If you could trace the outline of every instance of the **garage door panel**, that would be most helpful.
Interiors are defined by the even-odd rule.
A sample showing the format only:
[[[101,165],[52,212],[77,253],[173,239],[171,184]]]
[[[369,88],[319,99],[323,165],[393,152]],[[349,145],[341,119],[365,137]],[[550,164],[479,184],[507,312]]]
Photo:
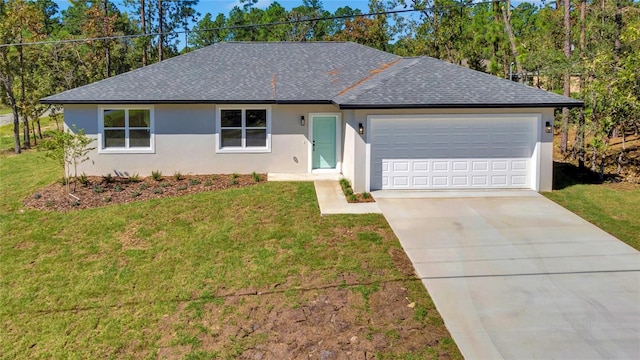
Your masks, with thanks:
[[[472,186],[473,187],[485,187],[489,185],[488,176],[471,176]]]
[[[433,188],[445,188],[449,187],[449,178],[445,176],[435,176],[434,175],[432,185],[433,183]]]
[[[476,172],[483,172],[488,170],[489,168],[489,161],[479,161],[475,160],[477,161],[472,161],[472,170]]]
[[[505,175],[494,175],[492,176],[491,177],[491,185],[494,187],[506,187],[508,183],[507,182],[507,176]]]
[[[508,168],[507,161],[503,160],[495,160],[491,162],[491,167],[492,171],[497,172],[503,171],[507,171]]]
[[[406,176],[395,176],[393,177],[392,178],[392,182],[393,186],[398,187],[407,187],[409,184],[409,178]]]
[[[475,188],[530,188],[533,163],[531,159],[535,148],[535,119],[485,119],[426,119],[374,119],[371,123],[372,134],[372,189],[441,189],[454,188],[458,189]]]
[[[447,161],[433,161],[433,172],[448,172],[449,170],[449,162]]]
[[[452,161],[452,170],[455,171],[468,172],[469,170],[469,162],[467,161],[454,161],[456,160]]]
[[[413,171],[417,173],[426,172],[430,171],[429,170],[429,163],[428,161],[416,160],[414,161],[413,162]]]
[[[514,185],[526,185],[527,181],[527,176],[523,175],[512,175],[511,178],[511,183]]]
[[[512,170],[517,171],[526,171],[527,169],[527,161],[519,160],[515,160],[511,162],[512,168]]]
[[[469,178],[466,176],[452,176],[451,178],[453,187],[468,187],[469,185]]]

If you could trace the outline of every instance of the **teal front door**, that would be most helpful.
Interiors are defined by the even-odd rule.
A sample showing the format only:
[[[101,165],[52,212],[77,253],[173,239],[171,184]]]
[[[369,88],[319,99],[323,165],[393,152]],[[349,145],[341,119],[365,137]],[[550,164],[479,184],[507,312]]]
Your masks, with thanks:
[[[312,133],[313,137],[312,142],[312,163],[313,169],[334,169],[336,166],[336,125],[337,120],[336,116],[314,116],[312,119]]]

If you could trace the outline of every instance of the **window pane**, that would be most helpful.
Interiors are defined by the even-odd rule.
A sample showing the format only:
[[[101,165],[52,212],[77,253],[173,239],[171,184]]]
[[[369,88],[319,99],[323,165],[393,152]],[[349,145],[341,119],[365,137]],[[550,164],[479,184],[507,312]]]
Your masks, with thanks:
[[[252,146],[253,147],[265,147],[266,145],[266,129],[254,130],[248,130],[250,129],[246,130],[246,146],[248,147]]]
[[[221,110],[221,127],[242,127],[241,110]]]
[[[113,127],[125,127],[125,110],[104,110],[104,128]]]
[[[129,110],[129,127],[150,127],[150,110]]]
[[[266,114],[266,110],[246,110],[246,127],[266,127],[267,119]]]
[[[129,139],[129,147],[150,147],[150,130],[130,130],[129,133],[130,138]]]
[[[125,147],[125,130],[104,130],[104,148],[115,147]]]
[[[238,129],[231,130],[221,130],[221,137],[222,147],[238,147],[242,146],[242,131]]]

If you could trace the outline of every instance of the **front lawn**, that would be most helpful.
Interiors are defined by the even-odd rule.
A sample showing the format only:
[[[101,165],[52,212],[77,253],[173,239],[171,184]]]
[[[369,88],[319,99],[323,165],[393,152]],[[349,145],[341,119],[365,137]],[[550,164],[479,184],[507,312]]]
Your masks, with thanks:
[[[253,186],[62,213],[24,208],[24,199],[62,176],[56,165],[35,151],[0,158],[0,351],[2,358],[303,358],[369,357],[390,358],[462,358],[421,282],[412,275],[412,267],[382,215],[320,216],[312,183],[260,183]]]
[[[616,184],[577,184],[543,194],[547,197],[630,245],[636,249],[640,250],[640,185],[624,183]]]

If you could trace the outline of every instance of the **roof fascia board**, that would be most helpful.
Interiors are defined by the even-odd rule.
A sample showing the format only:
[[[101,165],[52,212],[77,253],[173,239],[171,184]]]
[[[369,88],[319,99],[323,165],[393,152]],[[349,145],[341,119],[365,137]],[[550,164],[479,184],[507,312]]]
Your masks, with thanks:
[[[584,107],[584,102],[572,102],[570,103],[532,103],[495,104],[412,104],[337,104],[340,109],[417,109],[444,109],[481,108],[564,108],[575,108]]]
[[[38,101],[42,104],[60,105],[73,104],[83,105],[104,104],[120,104],[124,105],[129,104],[335,104],[329,100],[98,100],[65,100],[63,101],[42,99]]]

